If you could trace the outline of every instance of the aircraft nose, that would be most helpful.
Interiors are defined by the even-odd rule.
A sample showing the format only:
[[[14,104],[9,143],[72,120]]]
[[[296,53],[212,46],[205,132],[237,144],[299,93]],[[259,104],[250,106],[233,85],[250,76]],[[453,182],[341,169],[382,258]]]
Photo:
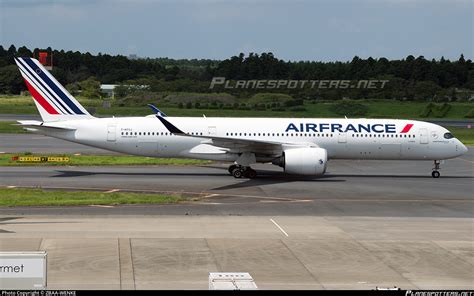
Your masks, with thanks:
[[[462,143],[459,140],[459,142],[456,146],[457,150],[459,151],[461,155],[466,154],[464,153],[468,152],[468,148]]]
[[[460,144],[462,145],[461,150],[462,148],[462,153],[464,154],[468,152],[468,149],[464,144]]]

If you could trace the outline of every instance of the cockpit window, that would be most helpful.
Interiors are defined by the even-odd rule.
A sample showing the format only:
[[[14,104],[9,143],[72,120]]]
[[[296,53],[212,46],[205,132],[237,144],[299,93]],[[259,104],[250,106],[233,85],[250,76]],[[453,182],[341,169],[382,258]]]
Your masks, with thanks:
[[[450,139],[455,137],[450,133],[448,132],[449,133],[445,133],[444,136],[445,139]]]

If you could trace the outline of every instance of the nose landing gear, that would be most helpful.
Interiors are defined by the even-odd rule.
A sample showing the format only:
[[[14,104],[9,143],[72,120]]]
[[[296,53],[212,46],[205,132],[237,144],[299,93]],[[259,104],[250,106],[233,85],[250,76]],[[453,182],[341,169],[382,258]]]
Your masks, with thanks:
[[[432,173],[432,177],[435,178],[439,178],[440,176],[440,171],[439,173],[440,165],[440,161],[438,160],[434,160],[434,167]]]
[[[233,164],[235,165],[231,165],[228,169],[229,173],[236,178],[243,178],[241,177],[253,179],[254,178],[257,176],[257,172],[249,166],[245,166],[237,165]]]

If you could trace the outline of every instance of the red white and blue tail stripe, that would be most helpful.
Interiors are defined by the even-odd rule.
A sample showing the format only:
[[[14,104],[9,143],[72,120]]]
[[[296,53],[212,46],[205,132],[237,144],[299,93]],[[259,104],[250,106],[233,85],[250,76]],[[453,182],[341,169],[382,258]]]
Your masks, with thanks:
[[[44,121],[58,121],[80,119],[93,118],[87,111],[36,59],[24,57],[14,59],[26,84]]]

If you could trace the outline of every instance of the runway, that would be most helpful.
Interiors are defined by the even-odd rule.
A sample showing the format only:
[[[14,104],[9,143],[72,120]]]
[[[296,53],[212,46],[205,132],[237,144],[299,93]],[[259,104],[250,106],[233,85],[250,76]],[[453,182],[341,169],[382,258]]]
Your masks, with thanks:
[[[175,215],[297,215],[399,217],[460,217],[471,218],[473,214],[474,170],[474,149],[471,148],[468,153],[460,158],[449,160],[442,164],[441,178],[433,179],[430,175],[432,163],[421,161],[359,161],[333,160],[329,162],[327,175],[319,178],[304,178],[284,175],[279,168],[272,165],[261,165],[255,166],[259,174],[258,178],[252,180],[244,179],[235,179],[227,174],[227,164],[215,164],[203,166],[127,166],[111,167],[1,167],[0,172],[0,186],[40,187],[52,189],[73,190],[88,190],[150,192],[181,194],[188,197],[198,197],[199,201],[186,202],[172,205],[147,205],[117,206],[109,208],[79,207],[66,207],[58,211],[54,208],[0,208],[0,214],[16,214],[21,213],[45,215],[53,214],[113,214],[146,215],[164,214]]]

